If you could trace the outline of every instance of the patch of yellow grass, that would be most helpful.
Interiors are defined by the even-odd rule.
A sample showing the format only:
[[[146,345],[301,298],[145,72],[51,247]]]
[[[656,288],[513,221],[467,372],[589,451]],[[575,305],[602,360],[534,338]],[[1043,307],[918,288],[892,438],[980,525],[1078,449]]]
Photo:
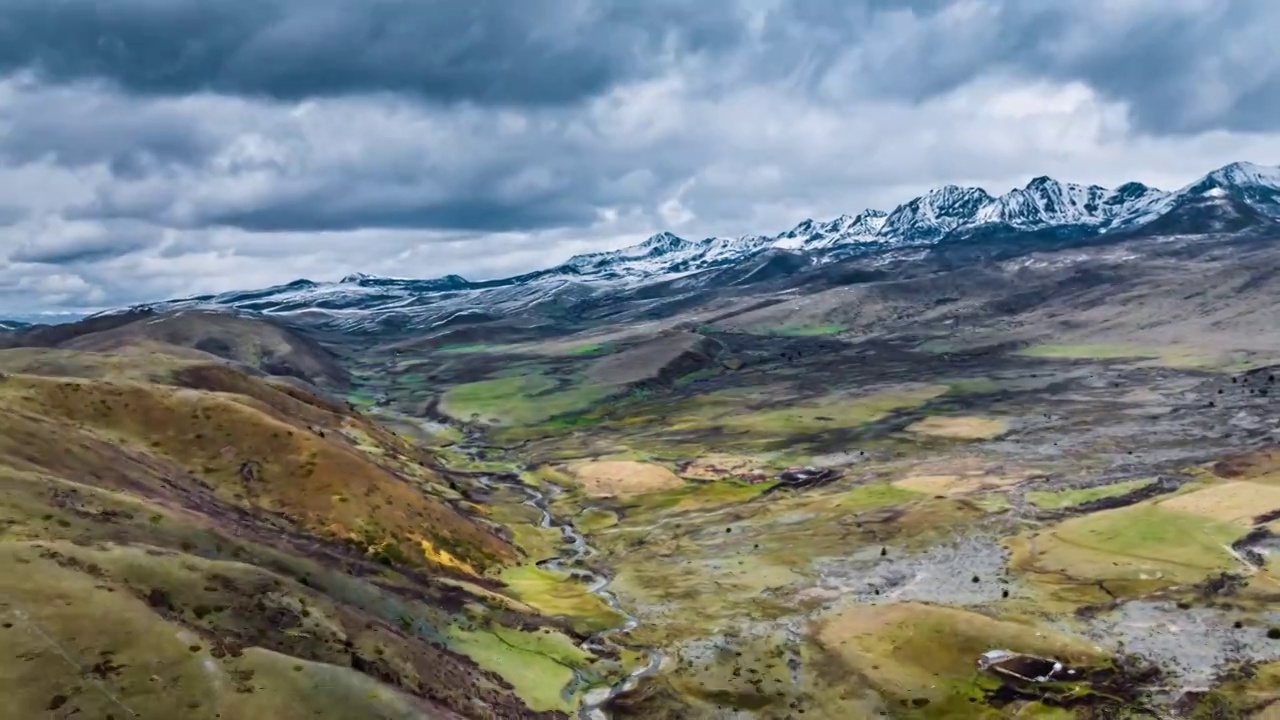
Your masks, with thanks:
[[[459,558],[447,550],[437,547],[429,539],[421,539],[420,544],[424,557],[429,561],[440,565],[457,569],[474,576],[479,575],[478,571],[469,563]]]
[[[1253,525],[1252,518],[1280,507],[1280,486],[1242,481],[1234,481],[1211,486],[1192,492],[1178,495],[1156,503],[1160,508],[1203,515],[1215,520],[1249,527]]]
[[[994,490],[1012,486],[1024,480],[1026,476],[1016,475],[1003,476],[993,475],[944,475],[911,475],[893,483],[897,487],[930,495],[952,497],[990,490]]]
[[[932,416],[913,423],[905,428],[908,432],[942,438],[975,440],[995,438],[1008,430],[1008,423],[1001,419],[971,416],[946,417],[942,416]]]
[[[639,494],[683,487],[683,481],[671,471],[661,466],[646,462],[617,460],[613,461],[593,461],[574,463],[567,468],[577,482],[587,494],[596,497],[609,497]]]
[[[941,705],[959,701],[959,707],[966,708],[976,673],[975,663],[980,654],[995,647],[1058,658],[1071,662],[1085,662],[1098,659],[1099,652],[1085,640],[1046,631],[1029,624],[992,618],[964,610],[913,603],[850,607],[825,615],[818,623],[814,639],[857,676],[866,678],[879,692],[898,698],[926,698]]]

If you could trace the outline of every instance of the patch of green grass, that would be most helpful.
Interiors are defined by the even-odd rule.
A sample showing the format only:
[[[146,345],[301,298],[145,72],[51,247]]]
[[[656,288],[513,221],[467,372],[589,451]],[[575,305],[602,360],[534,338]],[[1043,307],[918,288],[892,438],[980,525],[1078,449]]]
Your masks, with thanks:
[[[572,476],[551,464],[543,464],[525,472],[522,476],[525,482],[535,487],[540,487],[545,484],[550,484],[562,488],[573,488],[577,484]]]
[[[1060,509],[1072,507],[1096,500],[1123,495],[1150,483],[1149,479],[1141,479],[1104,486],[1080,489],[1071,489],[1051,491],[1035,491],[1026,493],[1026,500],[1042,509]]]
[[[576,707],[576,698],[565,698],[563,691],[573,679],[573,669],[585,665],[589,656],[574,646],[568,638],[556,632],[542,638],[542,633],[513,630],[496,626],[489,630],[470,631],[456,627],[450,628],[448,635],[450,648],[467,656],[484,669],[497,673],[510,683],[517,693],[532,710],[570,712]]]
[[[1051,528],[1010,540],[1014,553],[1010,565],[1036,572],[1057,574],[1076,579],[1146,580],[1166,585],[1200,581],[1209,573],[1239,569],[1239,562],[1229,550],[1229,545],[1243,534],[1243,528],[1199,515],[1163,508],[1147,502],[1123,508],[1102,511],[1066,520]]]
[[[1089,359],[1100,360],[1133,359],[1149,365],[1183,368],[1194,368],[1209,369],[1232,364],[1232,360],[1215,352],[1182,346],[1148,347],[1119,343],[1094,343],[1090,344],[1037,344],[1021,350],[1019,354],[1030,357],[1057,359]]]
[[[558,530],[551,528],[545,528],[527,524],[516,524],[511,527],[515,544],[525,553],[529,561],[536,562],[557,556],[562,536]]]
[[[558,391],[556,380],[540,375],[519,375],[457,385],[447,391],[441,400],[441,409],[451,416],[466,420],[475,414],[484,420],[495,420],[504,425],[526,426],[544,422],[558,416],[585,409],[608,396],[612,389],[603,386],[582,384]]]
[[[542,434],[554,435],[597,426],[603,422],[602,418],[590,413],[583,414],[570,414],[552,418],[532,428]]]
[[[896,411],[917,407],[947,391],[946,386],[929,385],[860,396],[836,394],[819,399],[776,408],[751,411],[731,406],[725,407],[715,418],[716,423],[731,429],[767,435],[775,438],[789,435],[819,433],[827,430],[856,426],[877,421]],[[690,419],[676,417],[675,427],[688,424]]]
[[[507,568],[500,577],[508,586],[509,591],[518,599],[546,615],[565,617],[579,632],[593,632],[620,626],[625,619],[577,581],[572,581],[564,574],[546,570],[530,565]]]
[[[502,344],[474,343],[470,344],[465,344],[442,346],[435,349],[435,353],[458,354],[499,353],[510,349],[514,346]]]
[[[593,342],[575,346],[568,349],[565,354],[575,356],[589,356],[601,354],[605,354],[609,349],[608,345],[604,343]]]
[[[1017,353],[1029,357],[1075,359],[1110,359],[1133,358],[1152,358],[1157,356],[1159,352],[1123,344],[1097,344],[1037,344],[1023,349]]]
[[[678,388],[686,387],[697,382],[716,377],[721,374],[720,368],[705,368],[679,377],[674,381],[674,385]]]
[[[619,517],[614,512],[597,508],[590,508],[574,519],[574,525],[581,533],[588,534],[616,525]]]
[[[366,409],[374,406],[375,402],[374,398],[366,394],[357,392],[348,394],[347,399],[350,403],[361,409]]]
[[[925,497],[920,493],[896,486],[889,482],[863,485],[846,492],[832,496],[832,501],[843,507],[859,511],[891,506],[913,501]]]
[[[769,334],[793,337],[807,337],[833,335],[846,331],[843,325],[831,323],[808,325],[803,324],[791,325],[785,325],[770,332]]]

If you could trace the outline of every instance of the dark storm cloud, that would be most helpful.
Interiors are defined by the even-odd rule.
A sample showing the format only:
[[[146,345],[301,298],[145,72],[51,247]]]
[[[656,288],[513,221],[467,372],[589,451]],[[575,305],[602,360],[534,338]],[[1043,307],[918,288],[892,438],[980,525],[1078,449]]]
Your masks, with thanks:
[[[295,0],[0,0],[0,307],[104,305],[273,284],[298,277],[335,278],[354,270],[423,277],[448,272],[486,278],[532,270],[576,253],[615,248],[666,228],[688,237],[783,230],[801,219],[893,205],[941,183],[980,184],[997,193],[1037,175],[1114,185],[1134,178],[1172,188],[1228,160],[1280,161],[1280,53],[1273,52],[1271,34],[1280,24],[1280,2],[1261,0]]]
[[[1280,25],[1280,4],[1270,0],[727,0],[323,0],[0,0],[0,72],[31,71],[47,82],[106,79],[133,93],[179,95],[205,91],[287,100],[368,92],[390,92],[436,101],[549,106],[570,104],[628,82],[697,62],[703,82],[729,85],[779,77],[833,97],[877,95],[924,100],[996,71],[1055,80],[1078,80],[1129,106],[1136,125],[1152,133],[1188,133],[1207,129],[1262,130],[1280,127],[1280,54],[1273,53],[1270,33]],[[135,168],[125,158],[122,173]]]
[[[195,121],[192,112],[184,112],[173,103],[138,103],[125,96],[88,92],[83,88],[38,88],[22,82],[28,92],[14,92],[0,100],[0,164],[17,165],[47,161],[73,168],[104,164],[114,173],[128,177],[136,177],[176,165],[200,164],[218,147],[214,125]],[[4,17],[0,14],[0,28],[4,28]]]
[[[160,244],[163,232],[157,228],[139,223],[126,221],[102,223],[89,226],[46,228],[18,244],[8,255],[9,262],[42,265],[71,265],[98,262],[124,256]]]
[[[663,53],[721,46],[734,41],[735,24],[723,22],[719,1],[705,5],[665,0],[321,0],[0,0],[0,70],[32,70],[50,82],[105,78],[130,91],[151,94],[186,94],[205,90],[291,100],[315,96],[384,91],[406,93],[433,100],[556,105],[596,94],[616,83],[647,72]]]
[[[204,224],[229,226],[256,232],[301,231],[339,231],[366,228],[392,229],[405,228],[500,232],[586,225],[596,216],[588,204],[551,204],[535,201],[507,203],[476,196],[445,202],[398,206],[375,203],[350,203],[338,198],[310,198],[244,210],[213,213],[202,219]]]

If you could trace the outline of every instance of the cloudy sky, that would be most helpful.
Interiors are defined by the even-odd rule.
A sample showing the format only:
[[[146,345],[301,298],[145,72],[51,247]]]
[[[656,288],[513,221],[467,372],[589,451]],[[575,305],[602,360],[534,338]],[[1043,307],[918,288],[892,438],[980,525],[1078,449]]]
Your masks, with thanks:
[[[377,0],[0,0],[0,316],[109,306],[359,271],[400,276],[501,276],[551,264],[578,252],[619,247],[666,228],[685,236],[779,232],[803,219],[892,206],[938,184],[975,184],[999,193],[1041,174],[1110,186],[1134,179],[1170,189],[1233,160],[1280,164],[1280,54],[1273,51],[1280,7],[1271,0]]]

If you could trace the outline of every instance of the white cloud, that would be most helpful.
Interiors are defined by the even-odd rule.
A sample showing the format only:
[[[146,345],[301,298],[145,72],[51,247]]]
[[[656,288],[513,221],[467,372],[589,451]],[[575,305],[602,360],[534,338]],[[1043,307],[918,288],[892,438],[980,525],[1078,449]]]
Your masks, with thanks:
[[[1117,42],[1152,43],[1134,29],[1163,11],[1176,21],[1204,14],[1223,28],[1230,18],[1204,3],[1115,3],[1083,21],[1056,5],[1063,27],[1043,33],[1030,51],[1047,63],[1042,73],[1006,58],[1009,28],[1044,18],[1018,5],[982,0],[955,1],[941,16],[899,8],[879,15],[852,6],[809,18],[784,16],[785,0],[743,15],[748,41],[721,55],[674,54],[651,72],[565,104],[487,106],[469,102],[444,105],[379,92],[283,101],[202,93],[135,97],[98,82],[46,85],[16,74],[0,84],[0,315],[51,307],[108,305],[266,285],[302,277],[332,279],[356,270],[393,275],[494,277],[550,265],[576,253],[618,247],[668,227],[686,236],[779,232],[803,219],[892,206],[941,183],[976,184],[999,193],[1039,175],[1114,186],[1131,179],[1171,188],[1232,160],[1280,163],[1280,133],[1242,131],[1229,113],[1276,81],[1275,62],[1247,63],[1266,47],[1261,29],[1229,25],[1240,46],[1188,64],[1194,78],[1166,79],[1164,66],[1151,65],[1152,86],[1195,89],[1195,107],[1178,105],[1178,131],[1158,134],[1141,111],[1156,100],[1075,69],[1114,57]],[[833,17],[865,21],[865,31],[847,34]]]

